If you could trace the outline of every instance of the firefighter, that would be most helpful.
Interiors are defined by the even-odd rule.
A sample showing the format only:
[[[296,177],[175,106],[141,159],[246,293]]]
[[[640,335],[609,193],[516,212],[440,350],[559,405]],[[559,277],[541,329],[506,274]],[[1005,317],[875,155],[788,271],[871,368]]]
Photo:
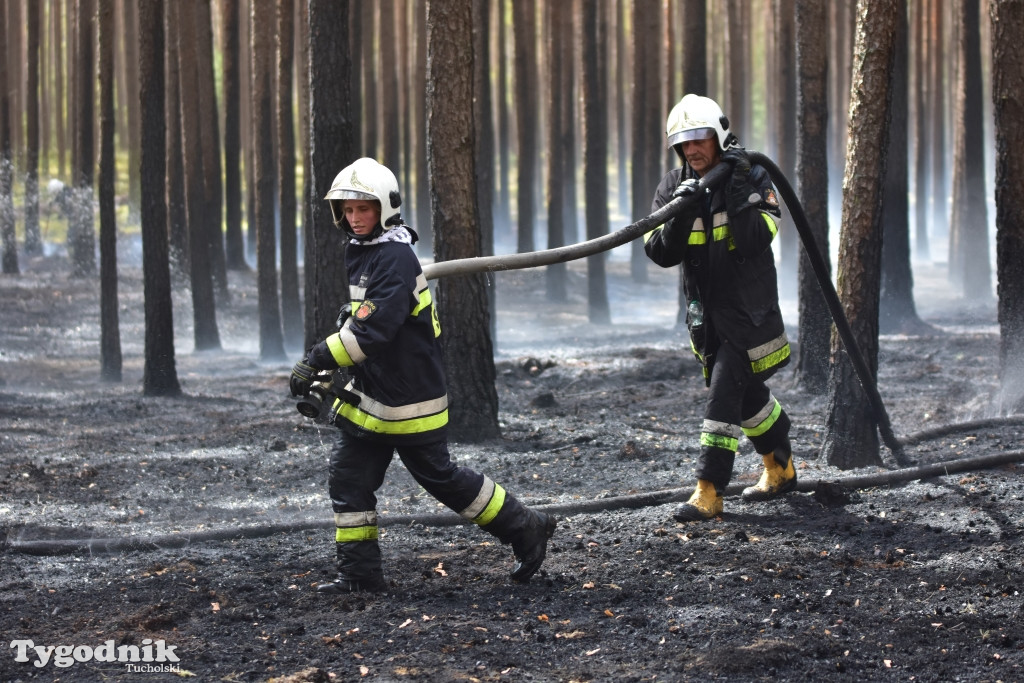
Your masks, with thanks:
[[[418,235],[400,216],[401,199],[396,178],[390,170],[371,158],[362,158],[340,171],[327,195],[335,225],[347,235],[346,261],[351,301],[339,319],[339,330],[315,345],[293,368],[289,387],[293,396],[307,396],[319,373],[345,367],[352,378],[333,403],[332,412],[340,432],[329,462],[329,491],[336,523],[337,579],[317,587],[323,593],[379,592],[386,589],[378,540],[377,492],[395,451],[413,477],[430,495],[512,547],[516,561],[510,577],[514,582],[527,583],[541,566],[556,525],[555,517],[529,509],[489,477],[451,462],[447,443],[448,403],[438,320],[428,285],[412,247]]]
[[[747,435],[765,465],[757,485],[744,489],[741,496],[748,501],[768,500],[795,489],[797,480],[789,437],[790,419],[765,382],[790,360],[790,349],[779,304],[775,263],[771,244],[778,230],[781,210],[767,171],[751,163],[716,101],[689,93],[671,110],[667,120],[667,143],[678,155],[682,165],[666,173],[658,187],[651,207],[657,209],[678,197],[700,196],[668,222],[645,235],[645,250],[650,259],[664,268],[682,264],[691,347],[701,366],[709,392],[700,434],[701,449],[695,489],[689,500],[673,512],[677,522],[709,520],[723,511],[722,491],[728,484],[741,435]],[[701,191],[697,180],[721,162],[732,166],[731,176],[718,187]]]

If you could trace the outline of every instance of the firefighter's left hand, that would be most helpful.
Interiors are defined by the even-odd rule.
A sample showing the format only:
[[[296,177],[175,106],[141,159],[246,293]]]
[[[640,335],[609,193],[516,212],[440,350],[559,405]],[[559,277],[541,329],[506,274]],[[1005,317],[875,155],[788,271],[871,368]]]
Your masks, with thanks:
[[[304,358],[293,366],[289,384],[290,390],[292,396],[304,396],[308,395],[314,377],[318,371],[307,363]]]
[[[746,150],[740,147],[732,147],[722,153],[721,160],[730,164],[733,168],[733,177],[739,174],[745,177],[751,171],[751,164],[749,156]]]

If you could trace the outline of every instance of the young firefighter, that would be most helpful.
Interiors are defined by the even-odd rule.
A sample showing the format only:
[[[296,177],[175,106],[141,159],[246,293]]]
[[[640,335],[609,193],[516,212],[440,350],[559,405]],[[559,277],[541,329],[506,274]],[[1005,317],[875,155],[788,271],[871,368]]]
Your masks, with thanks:
[[[778,229],[779,205],[768,174],[761,166],[752,166],[746,151],[739,147],[717,102],[689,93],[673,108],[667,120],[668,145],[678,153],[683,166],[667,172],[657,189],[652,208],[660,208],[676,197],[691,196],[698,191],[698,179],[720,162],[732,165],[731,177],[718,188],[713,188],[671,220],[644,236],[646,254],[664,268],[682,264],[688,307],[687,321],[693,350],[703,369],[709,392],[700,436],[701,450],[696,489],[688,501],[677,508],[673,516],[680,522],[709,519],[723,512],[722,491],[729,482],[740,436],[745,434],[765,461],[759,483],[742,491],[745,500],[767,500],[792,490],[797,480],[789,438],[790,419],[764,382],[789,361],[790,350],[778,301],[776,269],[771,244]]]
[[[370,158],[362,158],[340,171],[327,195],[336,225],[349,236],[346,258],[352,312],[336,332],[314,346],[292,370],[290,389],[293,396],[307,396],[318,372],[347,367],[353,378],[332,407],[340,434],[329,461],[329,491],[336,522],[337,580],[317,587],[323,593],[378,592],[386,589],[378,540],[376,495],[395,451],[416,481],[435,498],[511,546],[517,560],[510,577],[517,582],[528,582],[545,559],[547,542],[556,528],[555,517],[529,509],[486,476],[451,462],[447,442],[448,403],[438,320],[426,280],[412,246],[418,235],[399,216],[400,196],[397,180],[389,169]]]

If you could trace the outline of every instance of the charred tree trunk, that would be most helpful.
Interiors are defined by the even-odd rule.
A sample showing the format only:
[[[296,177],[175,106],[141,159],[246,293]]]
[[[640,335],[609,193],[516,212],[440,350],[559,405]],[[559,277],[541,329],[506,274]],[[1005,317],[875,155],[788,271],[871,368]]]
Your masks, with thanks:
[[[828,54],[827,7],[817,0],[795,0],[797,90],[800,94],[797,110],[797,146],[796,187],[817,248],[825,264],[830,265],[828,201],[829,197],[828,148]],[[801,248],[798,268],[799,316],[799,354],[797,360],[798,381],[805,390],[817,394],[824,393],[827,385],[831,327],[832,323],[829,310],[806,252]]]
[[[94,0],[79,0],[77,16],[77,75],[75,83],[75,148],[73,178],[74,198],[72,214],[69,223],[68,239],[74,277],[85,277],[95,275],[97,269],[95,251],[96,246],[93,207],[93,194],[95,156],[94,147],[94,58],[93,43],[94,21]]]
[[[215,290],[223,302],[229,300],[230,294],[228,287],[223,228],[223,190],[220,152],[221,146],[214,76],[214,62],[211,7],[210,0],[202,0],[194,5],[194,37],[190,44],[196,52],[199,130],[202,154],[203,184],[204,243],[209,251],[210,270]]]
[[[908,89],[908,30],[906,0],[898,0],[895,46],[891,87],[889,150],[887,155],[886,176],[883,192],[881,218],[883,235],[881,291],[879,309],[879,327],[882,334],[921,334],[932,330],[918,317],[913,296],[913,277],[910,260],[909,187],[908,154],[909,124]]]
[[[177,282],[183,282],[190,271],[190,260],[186,204],[183,137],[181,126],[182,121],[180,102],[180,72],[178,54],[180,25],[179,14],[182,3],[173,2],[165,4],[166,49],[165,55],[166,73],[165,117],[166,123],[166,179],[167,197],[166,201],[171,270]]]
[[[178,396],[181,392],[175,365],[174,332],[168,254],[165,166],[166,144],[165,138],[164,0],[146,0],[139,5],[139,30],[140,118],[147,124],[141,127],[140,154],[141,205],[140,209],[143,255],[145,325],[145,364],[143,376],[143,394],[149,396]]]
[[[472,0],[447,0],[427,3],[428,73],[427,108],[429,115],[427,131],[432,213],[435,228],[435,258],[441,261],[482,255],[475,178],[475,135],[473,117],[473,81]],[[438,312],[443,332],[441,339],[445,352],[450,404],[450,427],[452,438],[465,441],[482,441],[499,436],[498,405],[485,275],[444,279],[438,286]]]
[[[189,267],[193,312],[193,333],[196,350],[220,349],[221,345],[217,325],[210,252],[208,241],[209,228],[207,224],[209,217],[205,212],[205,195],[202,146],[197,92],[200,86],[196,50],[187,42],[194,32],[196,4],[192,3],[181,3],[178,8],[179,26],[186,27],[184,37],[181,28],[177,30],[177,49],[180,78],[180,114],[185,186],[185,206],[188,240]]]
[[[948,261],[951,281],[969,301],[990,301],[992,292],[985,185],[984,132],[979,0],[959,0],[959,57],[957,66],[952,199]]]
[[[795,49],[796,35],[794,0],[773,0],[775,25],[775,49],[776,65],[773,71],[777,81],[775,88],[779,97],[779,105],[773,113],[775,117],[775,134],[777,149],[775,161],[787,178],[796,178],[798,137],[797,126],[797,106],[798,98]],[[789,213],[783,202],[783,219],[785,228],[779,231],[777,250],[779,257],[779,288],[786,295],[791,295],[797,288],[797,276],[799,269],[799,237],[795,230],[791,229],[792,223]],[[823,23],[819,30],[826,30]]]
[[[340,305],[349,301],[348,283],[344,261],[346,238],[334,225],[330,209],[324,199],[336,174],[356,158],[352,115],[353,101],[350,94],[352,65],[347,38],[349,33],[349,2],[341,0],[310,0],[308,18],[309,46],[310,150],[310,195],[305,199],[310,203],[311,219],[305,229],[305,349],[334,331]]]
[[[1000,349],[1001,409],[1006,413],[1024,411],[1024,365],[1019,361],[1024,355],[1024,199],[1020,190],[1024,185],[1024,110],[1024,33],[1024,4],[1016,0],[992,0],[990,7],[992,34],[992,91],[996,146],[995,185],[998,303],[998,318],[1000,325]]]
[[[280,215],[281,306],[284,341],[287,346],[301,347],[303,342],[303,325],[298,276],[297,249],[297,216],[295,171],[296,159],[293,106],[294,35],[295,31],[294,8],[290,2],[278,2],[278,24],[276,54],[276,88],[274,124],[277,132],[278,150],[278,203]]]
[[[265,361],[284,359],[284,351],[277,277],[274,207],[273,104],[274,22],[267,19],[275,15],[274,0],[252,0],[250,29],[251,39],[253,98],[253,119],[252,123],[254,192],[254,219],[257,236],[257,274],[260,348],[260,359]]]
[[[517,252],[522,253],[534,251],[534,180],[537,167],[537,139],[536,135],[537,89],[537,71],[535,50],[535,0],[517,0],[512,3],[514,31],[515,71],[515,100],[517,104],[518,161],[517,166]]]
[[[494,193],[494,132],[492,120],[492,102],[490,88],[490,2],[473,2],[472,7],[473,67],[473,88],[474,96],[473,125],[475,132],[475,154],[477,210],[480,238],[480,254],[485,255],[494,255],[494,222],[493,215]],[[488,332],[493,344],[496,337],[496,289],[492,286],[486,286],[489,324]]]
[[[880,207],[888,146],[888,109],[891,96],[890,81],[894,51],[897,0],[865,0],[859,3],[850,110],[851,127],[843,188],[843,222],[840,237],[838,291],[856,341],[872,374],[877,376],[878,330],[878,307],[881,249]],[[833,337],[823,454],[829,464],[845,469],[881,463],[877,422],[848,354],[840,346],[838,336]]]
[[[5,44],[0,50],[0,237],[3,243],[2,270],[4,274],[20,274],[18,259],[13,198],[13,164],[10,107],[10,90],[7,83],[12,77],[6,47],[6,37],[8,33],[6,0],[0,0],[0,36],[5,37]]]
[[[98,43],[99,63],[100,137],[99,184],[100,250],[100,312],[101,334],[100,342],[101,378],[108,381],[120,382],[122,378],[122,358],[119,331],[117,263],[117,231],[114,190],[115,168],[114,140],[115,132],[114,99],[114,0],[99,0],[99,39]]]
[[[922,0],[910,3],[913,20],[913,35],[911,39],[915,47],[914,70],[915,86],[912,92],[915,105],[914,150],[915,247],[914,253],[918,259],[924,260],[930,258],[930,242],[928,229],[927,174],[928,151],[927,142],[927,116],[928,84],[926,51],[928,46],[927,35],[927,26],[928,6],[931,0]]]
[[[231,270],[244,271],[249,269],[245,254],[246,250],[242,227],[240,85],[240,76],[239,0],[221,0],[222,80],[224,115],[224,182],[226,249],[226,267]]]
[[[42,246],[39,221],[39,155],[40,133],[39,129],[40,39],[40,2],[26,3],[27,58],[26,62],[25,121],[25,155],[24,218],[25,236],[24,249],[26,254],[37,255],[42,254]]]
[[[426,126],[427,119],[426,100],[426,61],[427,53],[426,30],[426,0],[415,0],[414,9],[414,26],[416,39],[414,80],[416,84],[413,89],[411,110],[416,123],[413,144],[413,151],[415,171],[415,197],[414,206],[415,214],[407,216],[413,223],[420,237],[418,254],[432,256],[433,229],[431,223],[429,184],[427,165],[427,149]],[[406,184],[408,193],[408,178]]]
[[[548,134],[547,157],[548,164],[547,183],[547,249],[554,249],[566,244],[564,214],[566,171],[568,164],[566,144],[561,129],[566,100],[571,94],[560,87],[563,69],[568,67],[562,47],[567,41],[566,35],[567,13],[572,5],[562,2],[546,2],[544,8],[547,30],[546,41],[547,47],[548,85],[546,89]],[[567,268],[563,262],[546,267],[546,298],[553,302],[564,302],[567,298]]]
[[[650,38],[659,34],[660,1],[655,0],[635,0],[633,6],[633,37],[632,148],[632,178],[631,182],[632,220],[636,221],[649,214],[653,194],[662,175],[662,151],[664,144],[664,109],[661,103],[660,57],[657,42]],[[634,282],[641,283],[648,281],[647,260],[641,239],[631,243],[631,275]]]
[[[582,9],[582,115],[584,138],[584,186],[587,239],[593,239],[609,233],[608,203],[608,148],[606,56],[605,47],[609,35],[605,11],[595,2],[582,2]],[[607,324],[611,322],[604,254],[598,254],[587,258],[588,304],[588,319],[593,324]]]

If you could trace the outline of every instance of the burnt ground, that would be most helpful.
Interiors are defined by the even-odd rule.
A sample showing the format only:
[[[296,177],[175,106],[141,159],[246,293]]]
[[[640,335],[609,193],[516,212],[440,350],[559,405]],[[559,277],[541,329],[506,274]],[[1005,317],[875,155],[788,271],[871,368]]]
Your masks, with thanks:
[[[60,259],[22,263],[26,276],[0,278],[0,538],[0,680],[264,680],[501,681],[848,680],[1007,681],[1024,679],[1021,531],[1024,503],[1020,465],[1011,464],[852,490],[812,484],[885,471],[884,467],[838,472],[819,459],[825,399],[799,391],[788,368],[771,385],[794,419],[793,439],[804,490],[777,502],[749,504],[730,494],[722,518],[703,524],[675,524],[669,497],[689,494],[705,388],[674,327],[674,275],[652,270],[649,285],[629,284],[626,263],[611,267],[615,327],[587,325],[581,269],[571,268],[571,300],[563,306],[544,302],[541,271],[497,275],[500,317],[497,364],[503,438],[491,444],[452,444],[457,461],[481,470],[529,503],[559,512],[561,520],[542,571],[528,586],[510,585],[511,551],[437,506],[395,461],[379,497],[388,593],[326,600],[313,587],[332,576],[333,535],[326,493],[326,455],[335,430],[300,417],[286,391],[290,363],[259,363],[253,276],[231,273],[233,298],[218,311],[224,352],[193,353],[187,292],[176,292],[177,366],[185,395],[173,400],[141,396],[142,315],[139,270],[122,266],[121,317],[125,380],[118,385],[98,381],[98,284],[70,280]],[[879,387],[897,433],[908,439],[907,455],[922,465],[1020,450],[1023,419],[995,421],[998,335],[993,306],[969,307],[938,292],[941,267],[919,276],[919,307],[935,334],[883,337]],[[126,663],[66,660],[63,667],[16,661],[18,639],[42,646],[147,645],[162,640],[179,658],[165,672],[131,670]],[[754,482],[760,461],[745,443],[737,460],[734,484]],[[666,492],[641,506],[629,495]]]

